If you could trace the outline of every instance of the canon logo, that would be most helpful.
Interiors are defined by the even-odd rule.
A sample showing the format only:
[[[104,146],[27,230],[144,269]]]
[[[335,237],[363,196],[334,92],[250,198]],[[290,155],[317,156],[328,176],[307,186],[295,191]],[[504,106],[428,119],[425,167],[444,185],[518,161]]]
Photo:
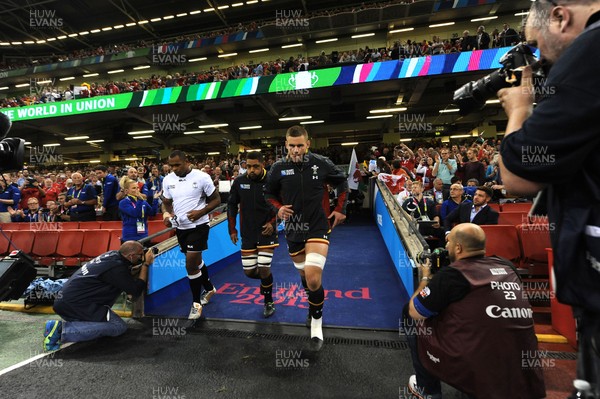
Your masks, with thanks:
[[[496,305],[491,305],[486,308],[486,313],[489,317],[494,318],[533,318],[533,311],[529,308],[502,308]]]

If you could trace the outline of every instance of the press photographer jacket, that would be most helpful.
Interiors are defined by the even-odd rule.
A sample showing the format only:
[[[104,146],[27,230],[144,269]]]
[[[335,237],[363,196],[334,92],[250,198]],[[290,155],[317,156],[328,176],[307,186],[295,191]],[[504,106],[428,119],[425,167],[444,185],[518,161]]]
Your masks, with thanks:
[[[54,311],[67,321],[106,321],[107,312],[122,292],[135,296],[139,296],[145,288],[146,284],[143,280],[134,278],[130,274],[131,263],[117,251],[110,251],[97,257],[85,264],[72,275],[57,295],[54,305]]]
[[[345,214],[348,187],[346,174],[335,166],[331,160],[326,157],[309,152],[304,157],[302,162],[297,163],[284,159],[273,164],[268,173],[265,188],[265,197],[267,201],[276,211],[283,205],[291,205],[294,214],[291,218],[291,222],[300,225],[308,224],[309,230],[329,230],[329,222],[327,218],[330,214],[329,196],[325,184],[330,184],[336,189],[338,196],[337,204],[334,210]],[[299,228],[286,230],[286,239],[295,242],[304,242],[308,233],[307,229]]]
[[[534,332],[533,313],[518,276],[505,260],[495,257],[474,257],[456,261],[447,267],[459,271],[469,284],[469,291],[462,299],[450,303],[436,315],[424,321],[425,330],[417,334],[419,357],[423,365],[432,375],[464,392],[477,398],[494,399],[533,399],[546,397],[541,362],[537,350],[537,339]],[[426,287],[415,299],[415,306],[420,313],[417,302],[420,298],[425,305],[429,296],[440,294]]]

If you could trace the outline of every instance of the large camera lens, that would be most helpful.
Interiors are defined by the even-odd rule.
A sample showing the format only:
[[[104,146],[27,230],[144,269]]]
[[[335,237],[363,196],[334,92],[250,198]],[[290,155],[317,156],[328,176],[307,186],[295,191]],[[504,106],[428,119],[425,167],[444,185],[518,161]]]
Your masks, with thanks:
[[[464,116],[476,110],[480,110],[484,107],[487,100],[494,97],[499,90],[511,86],[506,80],[505,71],[498,70],[476,81],[469,82],[454,92],[453,102],[459,106],[459,114]]]

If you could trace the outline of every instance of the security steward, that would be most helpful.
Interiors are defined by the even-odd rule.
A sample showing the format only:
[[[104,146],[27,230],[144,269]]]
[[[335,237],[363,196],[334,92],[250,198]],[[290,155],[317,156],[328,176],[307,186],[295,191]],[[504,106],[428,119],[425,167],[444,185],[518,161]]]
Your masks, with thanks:
[[[250,152],[247,156],[247,172],[235,179],[232,185],[228,200],[228,224],[231,241],[236,245],[238,240],[238,232],[236,228],[236,219],[238,212],[238,204],[240,208],[240,225],[242,244],[241,254],[244,273],[250,278],[261,280],[260,291],[264,298],[264,317],[270,317],[275,311],[272,294],[273,278],[271,271],[271,266],[274,248],[278,246],[277,230],[275,226],[276,216],[274,211],[265,200],[263,191],[267,173],[264,167],[264,160],[261,152]]]
[[[432,277],[428,266],[423,267],[423,277],[418,288],[404,310],[404,326],[416,375],[409,379],[409,388],[417,397],[441,398],[440,380],[452,386],[473,398],[500,399],[533,399],[546,397],[542,370],[543,360],[539,358],[533,320],[533,313],[514,266],[508,261],[497,257],[485,257],[485,234],[479,225],[465,223],[455,226],[448,236],[447,249],[451,264],[442,268]]]

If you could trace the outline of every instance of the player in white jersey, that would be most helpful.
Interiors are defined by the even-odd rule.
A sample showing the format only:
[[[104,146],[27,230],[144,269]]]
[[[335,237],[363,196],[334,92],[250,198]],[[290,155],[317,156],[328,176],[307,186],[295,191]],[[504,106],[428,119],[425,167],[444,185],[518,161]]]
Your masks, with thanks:
[[[209,218],[208,214],[220,204],[220,197],[209,175],[197,169],[192,169],[186,154],[182,151],[176,150],[169,155],[168,162],[172,172],[164,178],[162,199],[163,205],[163,220],[167,227],[177,227],[176,232],[181,251],[186,255],[186,268],[193,297],[193,301],[190,318],[199,318],[203,306],[207,304],[216,291],[209,278],[208,270],[202,259],[202,251],[207,249],[207,245],[209,230]]]

